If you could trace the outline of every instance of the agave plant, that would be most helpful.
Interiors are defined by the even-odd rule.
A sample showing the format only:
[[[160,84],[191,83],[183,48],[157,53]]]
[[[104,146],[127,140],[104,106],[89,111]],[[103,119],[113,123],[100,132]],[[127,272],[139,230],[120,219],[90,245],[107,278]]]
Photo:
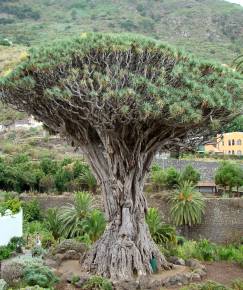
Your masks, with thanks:
[[[162,245],[166,247],[169,243],[173,243],[176,242],[176,233],[175,228],[169,225],[162,222],[161,218],[157,209],[153,208],[149,208],[149,209],[146,216],[146,221],[149,227],[150,233],[154,241],[158,244]]]
[[[62,234],[67,237],[71,238],[82,234],[84,230],[83,223],[85,223],[87,218],[93,210],[93,206],[94,202],[93,198],[89,192],[75,192],[74,204],[68,204],[68,205],[61,208],[60,215],[60,220],[62,227]]]
[[[201,223],[202,216],[204,212],[205,205],[204,198],[201,193],[197,191],[192,183],[193,182],[185,181],[180,183],[177,190],[170,195],[169,199],[171,206],[170,214],[173,221],[176,226],[186,225],[190,226]]]

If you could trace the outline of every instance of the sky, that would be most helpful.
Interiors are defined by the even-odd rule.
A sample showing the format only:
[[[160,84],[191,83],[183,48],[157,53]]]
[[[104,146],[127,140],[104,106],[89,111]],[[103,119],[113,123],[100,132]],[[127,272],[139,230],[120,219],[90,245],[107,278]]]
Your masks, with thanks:
[[[236,3],[242,5],[243,7],[243,0],[225,0],[232,3]]]

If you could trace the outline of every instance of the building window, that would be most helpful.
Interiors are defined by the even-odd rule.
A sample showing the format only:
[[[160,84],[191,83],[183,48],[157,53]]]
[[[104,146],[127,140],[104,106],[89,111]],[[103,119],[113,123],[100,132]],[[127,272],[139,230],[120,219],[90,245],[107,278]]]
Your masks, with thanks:
[[[232,145],[235,145],[235,140],[233,139],[232,141]]]
[[[228,154],[231,154],[231,151],[228,151]]]
[[[232,152],[233,156],[235,153],[233,149]]]
[[[224,141],[222,141],[222,146],[224,146]]]
[[[237,141],[237,145],[242,145],[241,139],[238,139]]]
[[[228,140],[228,145],[231,146],[231,140]]]
[[[237,153],[237,155],[242,155],[242,151],[240,150],[238,150]]]

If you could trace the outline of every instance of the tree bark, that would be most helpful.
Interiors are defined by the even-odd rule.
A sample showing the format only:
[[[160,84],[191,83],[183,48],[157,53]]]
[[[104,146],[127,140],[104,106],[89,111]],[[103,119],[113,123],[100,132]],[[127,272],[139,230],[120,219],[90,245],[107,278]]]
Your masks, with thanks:
[[[91,146],[83,148],[94,172],[101,183],[103,195],[105,211],[108,223],[104,233],[100,239],[94,244],[92,248],[82,259],[81,264],[86,271],[107,277],[113,280],[128,280],[141,275],[145,275],[153,272],[149,261],[155,256],[159,269],[170,269],[170,265],[166,260],[152,239],[147,225],[145,221],[145,217],[147,210],[147,204],[143,192],[144,178],[153,157],[142,153],[138,154],[134,163],[134,155],[127,159],[123,154],[113,150],[103,153],[98,146]]]

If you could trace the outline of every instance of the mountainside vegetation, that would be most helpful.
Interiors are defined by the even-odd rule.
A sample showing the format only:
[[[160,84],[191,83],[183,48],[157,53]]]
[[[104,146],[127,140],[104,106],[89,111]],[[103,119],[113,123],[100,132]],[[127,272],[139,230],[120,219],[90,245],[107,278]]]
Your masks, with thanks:
[[[127,0],[45,0],[41,1],[25,0],[0,0],[0,40],[7,38],[15,44],[30,46],[45,42],[51,39],[62,38],[68,35],[91,31],[112,32],[129,32],[143,34],[177,45],[204,57],[215,59],[229,64],[242,51],[243,37],[243,8],[239,5],[229,3],[223,0],[135,0],[131,1]]]

